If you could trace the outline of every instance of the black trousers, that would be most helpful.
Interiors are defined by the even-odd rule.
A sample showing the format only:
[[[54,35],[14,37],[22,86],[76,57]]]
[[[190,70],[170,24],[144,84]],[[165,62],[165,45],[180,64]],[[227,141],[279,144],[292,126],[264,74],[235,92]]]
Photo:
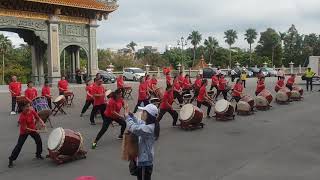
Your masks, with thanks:
[[[279,81],[281,78],[281,76],[277,76],[278,78]]]
[[[11,109],[12,107],[11,111],[14,112],[16,111],[15,107],[16,109],[16,97],[12,96],[12,104]]]
[[[227,90],[218,90],[217,93],[216,100],[218,98],[221,93],[222,93],[225,100],[227,100]]]
[[[24,134],[19,136],[18,141],[15,147],[12,152],[11,156],[9,158],[10,160],[15,161],[19,155],[24,144],[26,140],[29,135],[33,138],[35,142],[37,147],[36,150],[36,157],[40,156],[42,153],[42,142],[41,138],[39,134],[35,132],[31,132],[33,133]]]
[[[243,87],[246,88],[246,80],[242,80],[243,84]]]
[[[210,91],[211,89],[212,91],[214,87],[218,92],[218,86],[216,85],[211,85]]]
[[[64,95],[64,93],[65,92],[61,91],[60,90],[59,95]]]
[[[183,97],[179,92],[175,91],[173,92],[174,98],[174,99],[178,99],[178,101],[180,105],[183,104]]]
[[[288,85],[288,83],[286,86],[291,92],[293,89],[292,85]]]
[[[101,129],[97,135],[96,139],[95,140],[96,144],[98,142],[108,129],[110,125],[112,122],[113,121],[117,122],[121,127],[121,130],[120,135],[123,135],[126,128],[126,122],[124,120],[120,119],[111,119],[113,118],[103,116],[103,123]]]
[[[176,125],[178,118],[179,115],[178,114],[175,110],[171,109],[160,109],[160,112],[158,118],[157,118],[159,122],[160,122],[163,117],[167,112],[172,116],[173,120],[173,125]]]
[[[137,180],[151,180],[152,170],[153,172],[153,166],[138,166],[138,171]]]
[[[191,103],[198,97],[200,89],[195,89],[194,91],[194,95],[190,103]]]
[[[234,98],[237,103],[241,100],[241,97],[237,96],[233,96],[233,100]]]
[[[138,101],[133,112],[134,113],[136,113],[138,109],[139,106],[141,106],[142,102],[144,106],[147,106],[149,104],[149,100],[147,99],[145,100],[138,100]]]
[[[90,106],[91,105],[93,104],[93,100],[86,100],[86,101],[82,109],[81,114],[84,114]]]
[[[202,104],[203,105],[207,107],[207,116],[209,116],[211,111],[212,106],[211,105],[210,103],[205,101],[201,102],[197,101],[197,107],[200,108],[201,108]]]
[[[93,106],[90,117],[90,121],[91,123],[95,123],[95,120],[94,119],[97,112],[100,111],[100,113],[103,119],[104,117],[104,112],[106,108],[106,104],[103,104],[99,105]]]
[[[310,88],[311,92],[313,89],[313,85],[312,78],[306,78],[306,87],[308,92],[309,90],[309,86],[310,84]]]

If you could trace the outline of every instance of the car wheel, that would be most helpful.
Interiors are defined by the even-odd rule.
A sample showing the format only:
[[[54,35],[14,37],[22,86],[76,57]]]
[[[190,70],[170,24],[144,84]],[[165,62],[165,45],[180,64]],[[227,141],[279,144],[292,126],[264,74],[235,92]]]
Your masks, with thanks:
[[[133,77],[133,81],[137,81],[137,78],[135,77]]]

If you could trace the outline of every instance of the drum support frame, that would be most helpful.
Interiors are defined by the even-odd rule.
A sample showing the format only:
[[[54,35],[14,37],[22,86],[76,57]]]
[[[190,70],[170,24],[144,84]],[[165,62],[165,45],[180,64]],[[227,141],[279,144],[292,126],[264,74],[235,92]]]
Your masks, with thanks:
[[[56,106],[52,109],[52,115],[55,116],[59,111],[63,114],[67,114],[63,109],[63,107],[65,103],[61,103],[59,104],[55,102],[52,103]]]
[[[233,113],[232,115],[224,113],[225,114],[220,114],[216,113],[215,116],[212,117],[215,117],[216,121],[227,121],[234,120],[235,119],[235,115]]]
[[[237,114],[240,115],[250,115],[254,114],[255,111],[252,109],[249,111],[245,111],[237,110]]]
[[[293,101],[300,101],[304,98],[303,97],[302,95],[301,97],[295,98],[290,97],[290,100]]]
[[[124,96],[123,94],[124,98],[128,99],[131,98],[132,99],[133,98],[132,95],[132,87],[131,89],[125,88],[124,92]]]
[[[199,123],[194,124],[190,123],[186,123],[180,120],[179,120],[180,122],[179,127],[184,130],[193,130],[205,128],[204,127],[205,124],[201,122]]]
[[[71,156],[65,155],[60,155],[59,153],[55,152],[52,151],[48,149],[49,154],[45,157],[52,159],[53,161],[59,165],[62,164],[76,160],[85,159],[86,157],[87,152],[83,150],[79,150],[78,152]]]
[[[270,105],[266,106],[256,106],[256,109],[261,111],[265,111],[270,109],[272,106]]]

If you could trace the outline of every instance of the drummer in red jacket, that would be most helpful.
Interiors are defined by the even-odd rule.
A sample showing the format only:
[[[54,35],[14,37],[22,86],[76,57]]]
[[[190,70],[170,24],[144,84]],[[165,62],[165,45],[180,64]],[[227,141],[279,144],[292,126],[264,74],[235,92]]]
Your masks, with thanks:
[[[27,84],[27,89],[25,91],[25,96],[27,100],[31,103],[33,99],[35,99],[38,95],[37,88],[36,90],[33,86],[33,82],[31,81],[30,80]]]
[[[280,76],[279,79],[276,84],[275,88],[275,92],[277,92],[281,89],[285,87],[285,77],[284,76]]]
[[[295,76],[296,78],[295,74],[292,74],[291,77],[288,78],[286,86],[289,90],[290,89],[291,92],[293,90],[293,86],[295,82]]]
[[[218,76],[215,74],[214,73],[211,79],[212,80],[211,85],[210,91],[211,90],[214,88],[216,88],[217,92],[218,90],[219,79]]]
[[[240,101],[241,97],[241,96],[243,93],[244,86],[243,88],[243,81],[242,83],[241,79],[237,79],[236,84],[234,86],[232,93],[233,98],[234,98],[237,103]]]
[[[184,80],[185,79],[183,75],[183,72],[180,72],[178,77],[178,81],[179,81],[181,88],[183,86]]]
[[[225,100],[227,100],[227,95],[228,91],[227,90],[227,83],[228,83],[226,79],[225,79],[223,74],[221,74],[220,77],[218,86],[218,90],[216,98],[216,101],[219,96],[221,92],[222,93]]]
[[[17,78],[16,76],[12,76],[12,80],[9,85],[9,90],[11,94],[12,100],[12,104],[11,115],[12,115],[16,114],[15,109],[16,111],[16,101],[17,97],[21,95],[21,82],[19,82],[18,83]]]
[[[200,89],[199,94],[197,98],[197,107],[200,108],[201,108],[201,105],[203,105],[207,107],[207,118],[210,118],[210,113],[212,106],[212,104],[213,100],[208,96],[206,88],[207,84],[207,79],[203,79],[202,81],[202,85]]]
[[[139,105],[140,107],[143,102],[143,106],[147,106],[149,104],[148,89],[147,85],[144,80],[144,78],[141,78],[140,81],[138,96],[138,101],[133,112],[134,113],[136,113],[138,109]]]
[[[196,79],[193,85],[194,91],[194,95],[190,103],[191,103],[198,97],[200,89],[202,85],[202,79],[200,75],[198,75],[197,74]]]
[[[48,105],[50,108],[51,110],[52,108],[51,97],[52,99],[51,93],[50,86],[48,81],[45,81],[45,83],[42,89],[42,91],[41,95],[44,97],[46,97],[48,104]]]
[[[9,158],[9,163],[8,167],[11,168],[13,167],[13,161],[15,161],[19,155],[24,144],[29,135],[35,140],[37,147],[36,154],[36,158],[39,159],[43,160],[44,159],[41,154],[42,154],[42,141],[38,131],[36,128],[36,122],[40,123],[42,127],[45,127],[45,124],[38,115],[32,108],[30,105],[30,103],[26,103],[22,108],[22,113],[21,113],[19,118],[20,130],[20,134],[18,140],[18,141]]]
[[[182,86],[184,94],[190,94],[190,90],[192,89],[191,84],[190,77],[187,73],[184,78],[184,81]]]
[[[86,89],[85,87],[86,93],[86,100],[81,112],[80,117],[84,116],[83,115],[87,110],[90,106],[91,104],[92,106],[94,101],[93,96],[93,86],[94,84],[90,81],[92,80],[87,80],[86,83]]]
[[[258,80],[255,94],[257,97],[260,93],[261,92],[265,89],[265,77],[262,77]]]
[[[158,118],[157,119],[159,123],[163,117],[167,112],[172,116],[173,120],[173,121],[172,125],[175,126],[177,125],[178,116],[179,116],[177,112],[173,109],[172,105],[174,100],[173,89],[171,86],[168,86],[161,101],[160,108],[160,110]]]
[[[66,80],[64,74],[63,76],[62,74],[61,79],[58,83],[59,95],[64,95],[65,92],[68,91],[68,81]]]
[[[122,96],[124,99],[125,90],[124,85],[125,87],[124,82],[124,80],[122,75],[119,75],[116,81],[117,81],[117,89],[118,89],[122,92]]]

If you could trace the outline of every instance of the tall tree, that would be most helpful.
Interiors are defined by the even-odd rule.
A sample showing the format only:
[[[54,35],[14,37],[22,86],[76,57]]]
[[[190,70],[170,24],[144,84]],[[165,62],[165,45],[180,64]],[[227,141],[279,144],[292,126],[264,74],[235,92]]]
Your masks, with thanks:
[[[132,40],[129,44],[128,43],[126,47],[130,49],[134,52],[135,52],[135,47],[138,45],[133,41]]]
[[[205,40],[204,43],[207,53],[208,51],[209,57],[209,61],[212,65],[213,64],[212,59],[212,57],[219,45],[217,40],[213,37],[209,36],[211,37],[207,37],[209,38]]]
[[[303,46],[302,48],[303,42],[303,36],[299,34],[298,30],[296,29],[295,25],[292,25],[287,32],[284,41],[284,58],[287,64],[288,63],[291,61],[295,63],[296,65],[301,64],[305,61],[304,60],[302,56],[302,54]]]
[[[274,64],[279,65],[282,57],[282,50],[280,42],[280,37],[278,33],[273,29],[272,28],[268,28],[266,31],[262,32],[261,33],[260,39],[258,43],[259,43],[257,47],[256,48],[257,55],[262,57],[265,56],[270,58],[271,60],[272,65]]]
[[[131,49],[131,50],[133,54],[133,58],[134,60],[136,56],[135,55],[135,47],[138,45],[133,41],[132,40],[129,44],[128,43],[126,47],[130,49]]]
[[[257,38],[257,33],[255,29],[251,28],[250,28],[246,30],[245,36],[245,40],[248,42],[250,50],[250,54],[249,65],[251,65],[252,57],[252,45]]]
[[[229,46],[229,65],[230,69],[232,64],[231,63],[232,60],[231,55],[231,47],[235,42],[237,38],[238,38],[237,33],[235,30],[231,29],[229,31],[228,29],[225,33],[224,31],[225,37],[224,36],[225,40],[225,41]]]
[[[192,67],[193,67],[195,62],[196,56],[196,51],[197,47],[200,43],[202,39],[202,35],[197,31],[192,31],[190,35],[189,33],[188,40],[190,40],[192,45],[193,45],[193,56]]]
[[[9,48],[10,46],[11,48],[11,41],[6,37],[2,34],[0,34],[0,52],[2,55],[2,83],[5,84],[4,78],[5,74],[5,70],[4,72],[5,66],[4,68],[5,64],[5,55],[7,52]]]

